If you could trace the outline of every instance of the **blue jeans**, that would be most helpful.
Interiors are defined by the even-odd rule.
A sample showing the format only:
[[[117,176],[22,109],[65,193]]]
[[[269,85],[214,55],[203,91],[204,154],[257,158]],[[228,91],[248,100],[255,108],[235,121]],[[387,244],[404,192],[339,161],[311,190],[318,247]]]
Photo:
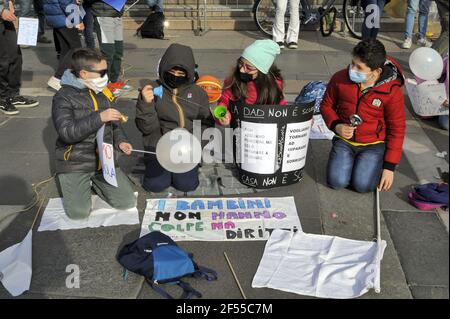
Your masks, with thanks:
[[[362,27],[362,35],[364,41],[371,38],[376,39],[380,28],[381,18],[384,8],[386,0],[362,0],[361,5],[365,12],[365,21]],[[367,7],[370,5],[376,5],[380,11],[376,12]]]
[[[178,174],[172,173],[164,169],[155,158],[146,162],[146,168],[142,186],[147,191],[157,193],[161,192],[170,186],[172,186],[178,190],[183,192],[187,192],[195,190],[199,186],[198,170],[198,166],[192,170],[186,173]]]
[[[430,0],[408,0],[407,12],[405,22],[405,38],[411,39],[413,31],[416,13],[419,8],[418,29],[420,38],[424,38],[427,30],[428,16],[430,4]]]
[[[438,121],[441,128],[448,131],[449,129],[449,115],[442,115],[438,117]]]
[[[155,12],[163,12],[164,10],[164,0],[146,0],[147,3],[149,7],[151,7],[155,6]]]
[[[354,146],[334,136],[333,141],[333,146],[329,156],[327,171],[327,182],[330,187],[337,189],[351,187],[358,192],[363,193],[374,191],[378,184],[380,179],[383,165],[383,160],[385,152],[385,143],[365,146]]]

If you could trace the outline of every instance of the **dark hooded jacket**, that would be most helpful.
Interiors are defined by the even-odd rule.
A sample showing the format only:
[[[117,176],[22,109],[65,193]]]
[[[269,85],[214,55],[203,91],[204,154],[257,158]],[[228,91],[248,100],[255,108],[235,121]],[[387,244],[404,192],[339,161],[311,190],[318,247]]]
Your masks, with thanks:
[[[53,99],[52,110],[52,117],[54,125],[58,135],[55,154],[56,166],[56,173],[95,172],[99,167],[99,161],[97,149],[96,134],[103,124],[100,117],[100,112],[105,110],[110,106],[110,102],[103,93],[96,94],[85,86],[72,74],[70,70],[66,70],[61,80],[62,87],[56,94]],[[113,143],[115,147],[115,160],[116,164],[120,154],[118,150],[118,144],[128,141],[120,125],[115,122],[110,122],[105,124],[104,142],[109,143]],[[97,103],[98,110],[96,111],[96,107],[92,98],[90,92],[93,94]]]
[[[384,168],[394,170],[401,158],[403,142],[406,128],[405,107],[403,89],[404,79],[400,65],[391,58],[387,58],[380,79],[373,87],[361,91],[359,85],[349,79],[348,68],[335,73],[329,83],[323,100],[321,104],[321,113],[328,127],[334,131],[337,124],[342,123],[349,124],[350,118],[353,114],[358,114],[364,122],[356,128],[351,142],[364,143],[371,143],[381,141],[386,142],[386,149],[384,157]]]
[[[180,126],[181,122],[184,120],[186,129],[192,133],[194,120],[201,120],[203,128],[214,125],[214,121],[210,111],[208,97],[205,91],[200,87],[195,84],[195,62],[192,48],[178,44],[172,44],[166,51],[161,60],[158,69],[160,79],[156,81],[145,81],[144,85],[151,84],[154,88],[161,85],[163,86],[163,95],[162,99],[156,96],[152,103],[145,103],[140,95],[138,99],[136,111],[136,125],[143,135],[145,149],[152,151],[154,150],[158,141],[162,135]],[[186,71],[188,80],[187,83],[175,90],[169,87],[164,81],[163,77],[164,73],[175,67],[180,67]]]

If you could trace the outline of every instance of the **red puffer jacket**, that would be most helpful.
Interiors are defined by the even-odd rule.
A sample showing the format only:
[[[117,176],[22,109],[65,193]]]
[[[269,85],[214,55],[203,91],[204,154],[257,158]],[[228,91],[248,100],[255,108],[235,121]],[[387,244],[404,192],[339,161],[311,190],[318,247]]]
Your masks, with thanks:
[[[359,85],[350,80],[347,68],[334,74],[329,83],[321,107],[321,113],[328,127],[334,131],[337,124],[344,123],[349,124],[351,115],[358,114],[364,122],[356,128],[352,141],[359,143],[370,143],[381,141],[386,141],[386,150],[384,158],[384,168],[394,170],[396,165],[400,162],[406,125],[405,113],[404,96],[402,88],[404,80],[401,68],[396,61],[389,57],[384,65],[382,75],[374,87],[361,91]]]

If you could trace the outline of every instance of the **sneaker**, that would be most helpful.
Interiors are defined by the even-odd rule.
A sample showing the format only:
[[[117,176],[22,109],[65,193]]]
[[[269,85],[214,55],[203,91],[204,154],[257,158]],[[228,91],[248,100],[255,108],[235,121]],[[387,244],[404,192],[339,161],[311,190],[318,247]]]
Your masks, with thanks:
[[[59,91],[61,88],[60,80],[61,82],[61,80],[53,76],[48,80],[47,85],[57,91]]]
[[[432,46],[432,42],[425,38],[419,38],[417,41],[417,45],[424,47],[430,47]]]
[[[402,46],[403,49],[410,49],[412,45],[412,39],[410,38],[406,38],[403,43]]]
[[[284,42],[277,42],[278,46],[279,44],[280,49],[284,49],[285,47],[285,46]]]
[[[39,35],[37,39],[37,42],[40,43],[48,44],[52,43],[52,41],[46,37],[44,36],[46,35]]]
[[[10,99],[6,99],[4,100],[0,100],[0,111],[7,115],[14,115],[19,114],[19,112],[15,106],[11,103]]]
[[[288,48],[291,49],[296,49],[298,48],[298,44],[295,42],[292,42],[288,43]]]
[[[30,108],[35,107],[39,105],[39,102],[34,100],[29,99],[19,95],[12,98],[11,98],[10,102],[17,108]]]

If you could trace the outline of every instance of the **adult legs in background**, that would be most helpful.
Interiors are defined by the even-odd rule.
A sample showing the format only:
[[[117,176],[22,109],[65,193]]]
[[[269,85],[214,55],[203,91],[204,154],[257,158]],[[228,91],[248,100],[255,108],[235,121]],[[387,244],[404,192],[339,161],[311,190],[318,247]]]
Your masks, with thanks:
[[[94,17],[90,8],[91,7],[85,7],[85,10],[86,14],[83,20],[85,27],[84,31],[84,35],[87,47],[93,49],[96,47],[94,35]]]
[[[376,39],[380,29],[381,25],[381,18],[384,8],[385,0],[362,0],[361,5],[365,12],[365,20],[362,27],[362,34],[363,40],[369,39],[371,38]]]
[[[289,1],[290,11],[290,20],[288,29],[287,33],[287,37],[286,41],[288,45],[288,47],[292,49],[297,48],[297,46],[299,35],[300,26],[299,13],[299,8],[300,0],[291,0]]]
[[[285,37],[285,17],[288,0],[277,0],[276,3],[276,11],[275,22],[273,28],[273,40],[278,43],[280,44],[280,46],[284,47]]]
[[[449,52],[449,1],[445,0],[437,0],[436,2],[440,19],[441,27],[441,33],[439,37],[433,44],[432,48],[439,52],[442,55]]]
[[[54,77],[60,80],[65,70],[70,67],[71,54],[74,50],[82,47],[81,41],[78,33],[78,29],[74,28],[66,28],[62,28],[54,29],[56,33],[57,40],[61,48],[60,61],[59,65],[55,73]]]
[[[0,50],[0,111],[8,115],[14,115],[19,113],[15,106],[11,103],[11,99],[19,95],[21,83],[22,67],[22,56],[20,48],[17,44],[17,35],[13,22],[3,21],[0,24]]]

